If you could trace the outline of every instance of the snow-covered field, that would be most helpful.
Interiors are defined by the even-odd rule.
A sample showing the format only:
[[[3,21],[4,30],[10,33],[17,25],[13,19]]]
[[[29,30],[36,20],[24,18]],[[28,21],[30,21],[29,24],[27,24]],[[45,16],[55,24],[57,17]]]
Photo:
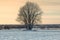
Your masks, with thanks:
[[[24,31],[17,29],[11,29],[9,30],[0,30],[0,40],[60,40],[60,30],[44,30],[32,31]]]

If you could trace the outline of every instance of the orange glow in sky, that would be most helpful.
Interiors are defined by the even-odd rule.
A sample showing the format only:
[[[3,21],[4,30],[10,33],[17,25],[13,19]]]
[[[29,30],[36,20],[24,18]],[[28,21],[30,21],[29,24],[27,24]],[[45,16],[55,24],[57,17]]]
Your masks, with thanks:
[[[20,7],[22,7],[28,0],[0,0],[0,24],[22,24],[18,22],[17,23],[16,19],[18,15],[17,15]],[[60,0],[30,0],[29,1],[37,3],[39,5],[43,12],[42,17],[42,24],[60,24]]]

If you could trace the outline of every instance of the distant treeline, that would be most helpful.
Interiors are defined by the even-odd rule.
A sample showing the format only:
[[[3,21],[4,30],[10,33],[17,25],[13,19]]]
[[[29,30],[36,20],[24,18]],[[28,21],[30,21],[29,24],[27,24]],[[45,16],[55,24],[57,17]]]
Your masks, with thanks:
[[[40,25],[34,25],[33,28],[60,28],[60,24],[48,24],[42,25],[44,24]],[[21,29],[19,28],[26,28],[26,25],[0,25],[0,29],[8,29],[17,28]]]

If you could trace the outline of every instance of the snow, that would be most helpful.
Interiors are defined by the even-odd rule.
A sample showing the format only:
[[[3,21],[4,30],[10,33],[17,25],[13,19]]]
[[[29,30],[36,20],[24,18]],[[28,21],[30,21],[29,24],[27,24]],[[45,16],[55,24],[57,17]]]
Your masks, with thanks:
[[[19,29],[11,29],[9,30],[0,30],[0,40],[60,40],[60,30],[43,30],[31,31],[23,31]]]

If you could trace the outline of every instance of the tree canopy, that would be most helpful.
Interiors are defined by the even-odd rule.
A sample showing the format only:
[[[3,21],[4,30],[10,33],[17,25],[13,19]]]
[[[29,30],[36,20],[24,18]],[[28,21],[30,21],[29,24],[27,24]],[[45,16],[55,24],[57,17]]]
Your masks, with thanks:
[[[22,21],[25,25],[28,24],[32,25],[31,24],[33,25],[37,23],[37,21],[41,22],[41,16],[42,12],[38,5],[35,3],[31,2],[27,2],[24,6],[20,8],[17,20],[18,22]]]

